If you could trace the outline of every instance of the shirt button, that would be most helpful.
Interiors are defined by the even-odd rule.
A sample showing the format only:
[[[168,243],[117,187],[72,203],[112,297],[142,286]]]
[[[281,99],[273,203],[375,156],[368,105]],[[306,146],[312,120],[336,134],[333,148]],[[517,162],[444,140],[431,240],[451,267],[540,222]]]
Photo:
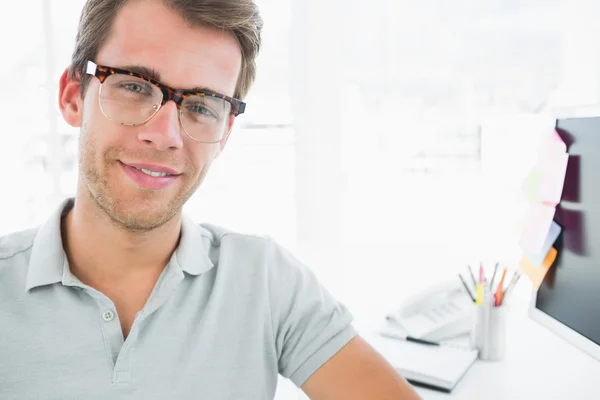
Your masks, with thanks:
[[[102,316],[104,320],[105,321],[109,322],[109,321],[113,320],[114,316],[114,313],[112,311],[108,310],[104,312]]]

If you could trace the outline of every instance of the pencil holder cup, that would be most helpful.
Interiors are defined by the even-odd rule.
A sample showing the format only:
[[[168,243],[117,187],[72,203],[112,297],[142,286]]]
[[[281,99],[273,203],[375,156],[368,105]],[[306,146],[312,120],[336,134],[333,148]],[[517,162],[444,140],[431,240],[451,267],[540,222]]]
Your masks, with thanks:
[[[490,300],[474,306],[473,327],[471,334],[471,346],[478,350],[478,357],[480,360],[493,361],[500,361],[505,357],[506,348],[508,305],[495,306]]]

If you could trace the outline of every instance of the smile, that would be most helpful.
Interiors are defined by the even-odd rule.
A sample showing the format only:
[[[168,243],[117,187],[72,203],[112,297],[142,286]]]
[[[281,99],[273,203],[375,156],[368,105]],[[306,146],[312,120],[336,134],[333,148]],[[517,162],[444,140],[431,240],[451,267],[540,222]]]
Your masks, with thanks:
[[[174,184],[179,178],[181,176],[174,171],[164,171],[165,168],[154,168],[157,169],[163,169],[163,171],[154,171],[150,169],[142,167],[129,165],[119,162],[119,164],[125,174],[135,184],[146,189],[155,190],[160,190],[165,189]]]

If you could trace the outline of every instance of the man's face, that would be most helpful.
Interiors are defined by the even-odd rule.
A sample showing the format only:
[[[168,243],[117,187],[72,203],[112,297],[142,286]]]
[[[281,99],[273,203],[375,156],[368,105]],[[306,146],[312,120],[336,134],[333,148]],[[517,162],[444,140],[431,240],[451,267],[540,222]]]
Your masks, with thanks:
[[[145,231],[161,226],[178,214],[184,204],[200,185],[214,159],[223,148],[226,140],[216,144],[209,144],[193,141],[182,130],[176,105],[171,101],[165,104],[150,121],[138,126],[123,126],[104,117],[99,105],[99,80],[92,77],[83,102],[83,113],[81,117],[79,197],[88,197],[115,223],[131,231]],[[131,2],[121,10],[114,24],[111,35],[100,51],[95,62],[101,65],[125,68],[132,66],[143,67],[154,70],[160,74],[160,81],[174,88],[185,89],[204,87],[233,97],[241,63],[241,51],[233,35],[209,29],[188,27],[180,16],[157,2]],[[177,174],[166,178],[140,177],[133,165],[145,165],[147,170],[168,170]],[[230,116],[224,129],[230,130],[234,118]],[[146,178],[156,182],[145,183]]]

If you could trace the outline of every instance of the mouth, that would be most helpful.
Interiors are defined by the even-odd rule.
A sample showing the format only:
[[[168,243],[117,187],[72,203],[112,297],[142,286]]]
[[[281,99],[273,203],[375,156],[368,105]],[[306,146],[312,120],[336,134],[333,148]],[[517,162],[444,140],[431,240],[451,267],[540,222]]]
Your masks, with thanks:
[[[144,173],[149,176],[156,177],[172,176],[174,175],[164,172],[158,172],[153,171],[143,168],[133,167],[140,171]]]
[[[181,174],[175,170],[166,166],[147,164],[128,164],[118,161],[127,176],[135,183],[139,186],[149,189],[156,190],[164,189],[174,183]]]
[[[151,176],[165,176],[169,175],[174,176],[180,175],[182,174],[172,168],[166,166],[155,164],[133,163],[126,163],[119,161],[124,165],[135,168]]]

